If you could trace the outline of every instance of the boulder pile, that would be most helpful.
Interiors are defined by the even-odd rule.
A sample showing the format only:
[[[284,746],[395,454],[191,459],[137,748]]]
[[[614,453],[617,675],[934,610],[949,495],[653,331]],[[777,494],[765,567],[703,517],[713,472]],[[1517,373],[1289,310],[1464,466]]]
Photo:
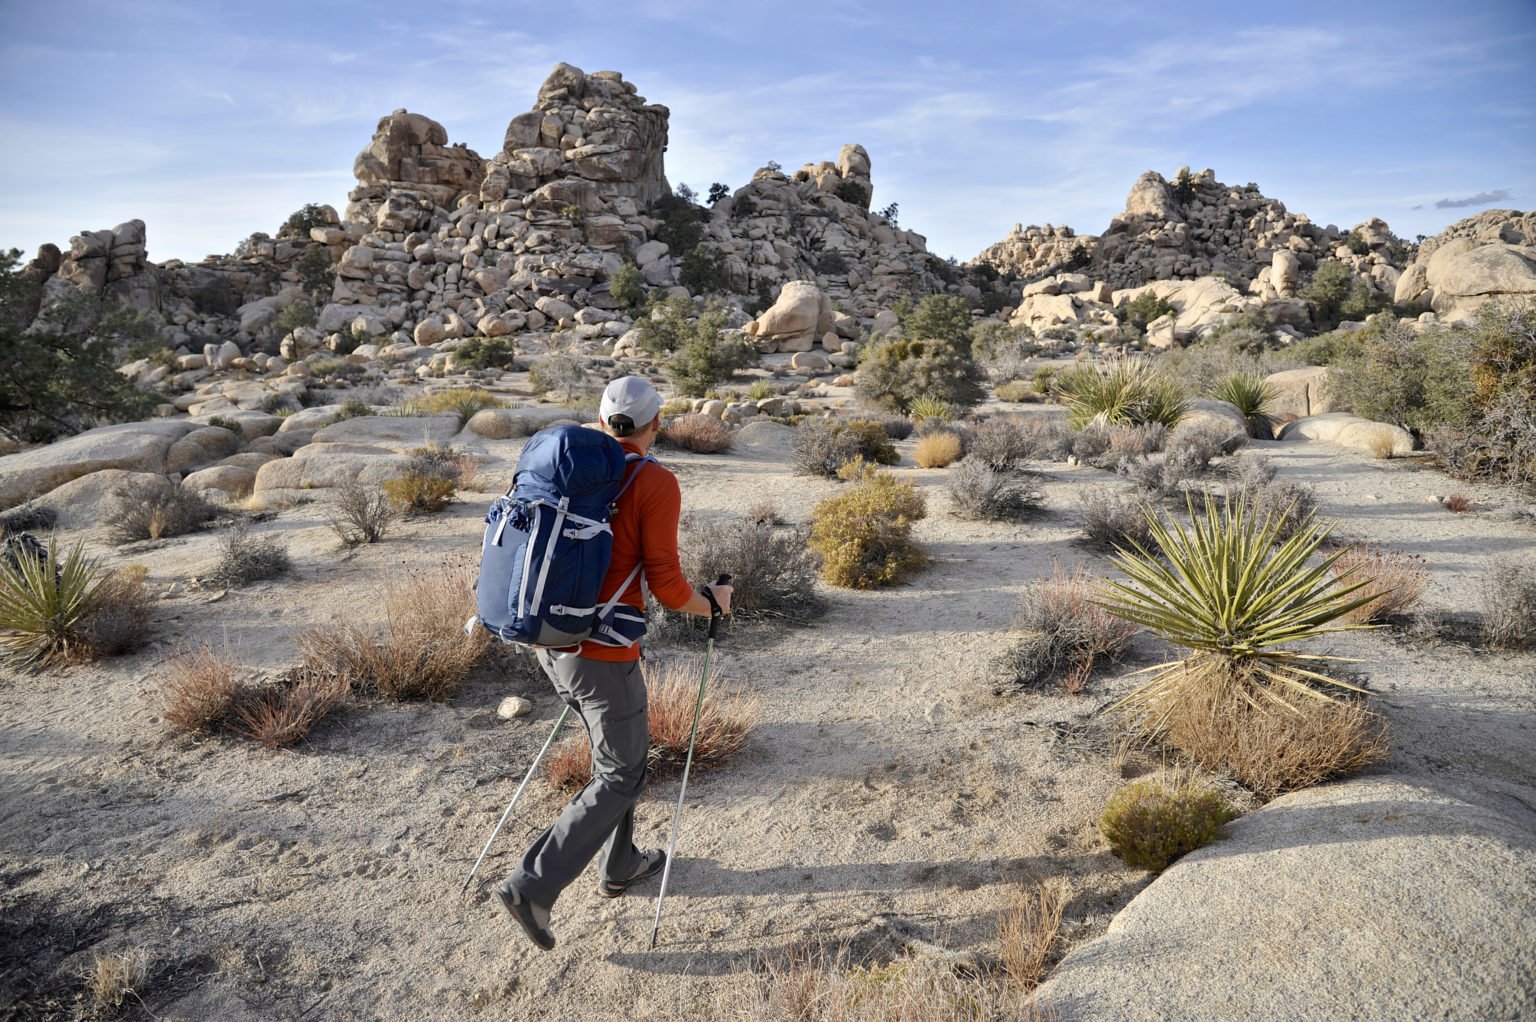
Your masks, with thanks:
[[[1487,299],[1505,296],[1528,297],[1536,294],[1536,212],[1521,213],[1515,210],[1488,210],[1454,224],[1439,235],[1425,241],[1397,281],[1394,293],[1396,303],[1425,305],[1445,321],[1468,319]]]

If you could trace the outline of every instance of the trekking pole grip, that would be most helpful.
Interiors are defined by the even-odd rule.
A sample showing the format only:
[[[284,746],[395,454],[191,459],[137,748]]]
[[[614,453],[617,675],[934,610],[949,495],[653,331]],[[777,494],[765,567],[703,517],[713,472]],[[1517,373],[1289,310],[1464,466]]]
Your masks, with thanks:
[[[722,616],[722,611],[711,590],[706,586],[703,591],[711,607],[710,623],[707,638],[711,640],[715,639],[719,622]],[[721,586],[728,585],[731,579],[731,575],[722,573],[713,584]]]

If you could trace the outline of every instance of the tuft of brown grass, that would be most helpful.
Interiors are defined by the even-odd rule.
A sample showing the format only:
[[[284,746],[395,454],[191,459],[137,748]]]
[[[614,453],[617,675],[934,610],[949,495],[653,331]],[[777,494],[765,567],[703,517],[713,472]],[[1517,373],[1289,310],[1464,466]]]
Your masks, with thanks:
[[[386,481],[382,485],[383,492],[406,514],[430,514],[443,510],[454,498],[457,488],[453,478],[413,471],[408,471],[400,476]]]
[[[1067,901],[1067,886],[1059,878],[1018,890],[1010,907],[999,919],[998,934],[1001,961],[1007,978],[1020,990],[1032,990],[1039,985],[1063,942],[1061,935],[1061,920]]]
[[[246,694],[236,708],[234,729],[271,750],[286,747],[301,740],[334,709],[351,689],[348,677],[298,668],[277,684]]]
[[[1471,497],[1464,493],[1458,492],[1444,497],[1443,504],[1446,509],[1454,513],[1465,513],[1475,510],[1475,504]]]
[[[199,643],[195,649],[183,650],[165,665],[164,683],[156,697],[159,712],[171,729],[178,732],[190,732],[208,730],[228,717],[239,689],[239,668],[234,662],[218,655],[205,643]]]
[[[385,625],[377,629],[348,623],[327,627],[312,627],[299,635],[298,645],[305,667],[317,673],[348,678],[361,688],[395,700],[424,698],[437,701],[449,697],[486,654],[492,642],[488,633],[478,628],[466,636],[462,624],[473,612],[472,587],[476,572],[472,566],[461,563],[430,572],[412,572],[384,588]]]
[[[1055,563],[1050,577],[1033,582],[1024,596],[1014,627],[1027,634],[994,661],[993,668],[1015,685],[1031,686],[1053,678],[1069,695],[1083,692],[1100,657],[1119,662],[1139,628],[1132,623],[1112,615],[1097,603],[1094,581],[1079,567],[1069,573]]]
[[[1358,698],[1298,700],[1292,709],[1266,701],[1256,706],[1231,687],[1181,700],[1169,715],[1164,734],[1167,741],[1185,753],[1198,767],[1228,774],[1266,800],[1335,777],[1354,773],[1384,759],[1389,751],[1387,722]]]
[[[930,434],[918,440],[914,447],[913,453],[914,461],[923,468],[944,468],[958,460],[963,452],[963,444],[958,436],[947,432],[940,432]]]
[[[1373,457],[1379,460],[1389,460],[1394,457],[1395,449],[1395,443],[1392,436],[1378,433],[1373,435],[1368,439],[1367,446]]]
[[[92,657],[116,656],[138,648],[148,633],[155,599],[145,585],[148,570],[139,564],[113,570],[105,577],[96,592],[98,602],[94,612],[85,621],[82,630]]]
[[[662,429],[662,437],[666,442],[683,449],[702,454],[717,453],[730,450],[734,441],[734,431],[723,421],[710,415],[698,414],[686,414],[668,422]]]
[[[649,769],[653,775],[679,771],[686,760],[703,662],[693,658],[681,658],[647,670],[649,741]],[[755,701],[733,685],[712,677],[701,708],[693,761],[694,768],[713,768],[726,762],[742,749],[755,725],[757,710]],[[545,780],[558,789],[577,790],[590,780],[591,755],[588,737],[581,733],[555,746],[546,762]]]
[[[98,953],[84,976],[87,988],[95,1007],[101,1012],[113,1012],[120,1008],[129,996],[138,997],[148,982],[150,957],[142,948],[131,948],[114,952]]]
[[[1479,594],[1482,612],[1482,632],[1484,640],[1495,647],[1514,649],[1536,646],[1536,562],[1513,561],[1497,564],[1481,578]]]
[[[106,524],[108,533],[114,542],[121,544],[144,540],[155,540],[184,534],[200,528],[217,514],[217,509],[197,494],[165,479],[148,479],[129,484],[114,492]]]
[[[1343,620],[1361,623],[1381,622],[1408,609],[1415,603],[1427,585],[1429,574],[1421,557],[1365,544],[1353,544],[1332,564],[1331,569],[1336,576],[1353,581],[1365,581],[1366,585],[1359,591],[1360,596],[1375,596],[1371,601],[1344,615]]]

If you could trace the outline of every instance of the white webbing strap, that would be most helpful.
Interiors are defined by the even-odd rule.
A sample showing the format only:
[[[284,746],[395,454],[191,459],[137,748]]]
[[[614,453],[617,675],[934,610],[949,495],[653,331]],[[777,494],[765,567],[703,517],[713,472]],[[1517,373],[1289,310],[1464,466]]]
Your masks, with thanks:
[[[602,607],[598,616],[599,620],[605,619],[619,602],[622,596],[642,572],[643,562],[637,564],[622,584]]]
[[[562,498],[559,510],[550,532],[532,601],[528,609],[530,615],[537,615],[542,602],[545,586],[557,543],[560,537],[562,524],[567,515],[566,500]],[[532,549],[533,544],[531,542],[528,548]]]

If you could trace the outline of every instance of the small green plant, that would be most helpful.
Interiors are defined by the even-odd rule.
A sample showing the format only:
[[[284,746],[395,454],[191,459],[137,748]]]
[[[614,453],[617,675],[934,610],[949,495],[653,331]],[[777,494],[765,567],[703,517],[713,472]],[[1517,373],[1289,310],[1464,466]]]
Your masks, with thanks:
[[[1176,313],[1176,309],[1168,299],[1148,289],[1116,310],[1122,321],[1133,328],[1139,333],[1144,333],[1150,323],[1167,315]]]
[[[313,306],[308,300],[300,299],[290,303],[283,308],[277,319],[276,325],[280,333],[290,333],[299,328],[310,327],[316,323],[317,315]]]
[[[911,481],[899,481],[885,471],[869,470],[845,492],[821,501],[813,511],[809,546],[822,560],[821,576],[827,583],[838,587],[865,589],[895,584],[927,560],[910,538],[912,524],[926,516],[926,500]]]
[[[373,416],[375,412],[371,406],[354,397],[350,397],[345,400],[337,411],[332,416],[332,423],[340,422],[352,418]]]
[[[720,256],[711,246],[699,245],[683,255],[679,261],[678,281],[693,294],[700,295],[722,290],[727,282]]]
[[[480,388],[456,388],[428,394],[407,403],[412,415],[452,413],[458,416],[461,424],[466,422],[478,412],[485,409],[506,407],[506,402],[502,397]]]
[[[1161,872],[1176,859],[1217,839],[1225,825],[1238,815],[1218,793],[1188,784],[1171,787],[1152,781],[1139,781],[1122,788],[1111,797],[1099,819],[1099,827],[1114,853],[1132,868]]]
[[[148,620],[148,597],[143,587],[141,574],[125,569],[106,574],[97,560],[86,556],[81,542],[61,556],[56,539],[51,537],[45,549],[7,548],[0,557],[0,661],[17,668],[38,670],[124,651],[141,637]]]
[[[927,421],[949,422],[957,418],[955,406],[946,401],[932,397],[924,396],[913,400],[908,409],[907,417],[915,423]]]
[[[760,379],[753,382],[748,389],[748,399],[755,401],[760,401],[770,399],[778,396],[778,389],[770,380]]]
[[[312,228],[327,226],[329,222],[322,205],[314,203],[307,203],[288,217],[280,229],[280,236],[298,236],[307,239]]]
[[[1274,387],[1261,374],[1240,372],[1227,375],[1218,381],[1212,396],[1235,406],[1245,418],[1248,434],[1251,438],[1266,440],[1273,439],[1273,418],[1265,411],[1275,400],[1278,395]]]
[[[238,420],[228,418],[215,415],[209,418],[207,422],[207,426],[225,429],[239,436],[243,435],[242,426]]]
[[[1156,421],[1171,430],[1183,418],[1188,402],[1178,384],[1160,374],[1148,360],[1127,358],[1100,364],[1082,364],[1058,374],[1056,384],[1067,404],[1069,423],[1078,430],[1094,421],[1116,425],[1137,425]]]
[[[508,337],[481,338],[477,336],[468,338],[452,351],[452,363],[455,370],[475,369],[480,370],[491,368],[506,369],[514,366],[516,351],[514,342]]]
[[[610,278],[610,296],[624,309],[633,311],[642,307],[645,299],[645,285],[644,276],[636,263],[626,260]]]
[[[970,357],[968,336],[964,343],[942,340],[883,339],[865,347],[855,378],[855,388],[859,399],[869,405],[904,414],[910,411],[914,403],[927,400],[969,409],[985,398],[985,375]]]

